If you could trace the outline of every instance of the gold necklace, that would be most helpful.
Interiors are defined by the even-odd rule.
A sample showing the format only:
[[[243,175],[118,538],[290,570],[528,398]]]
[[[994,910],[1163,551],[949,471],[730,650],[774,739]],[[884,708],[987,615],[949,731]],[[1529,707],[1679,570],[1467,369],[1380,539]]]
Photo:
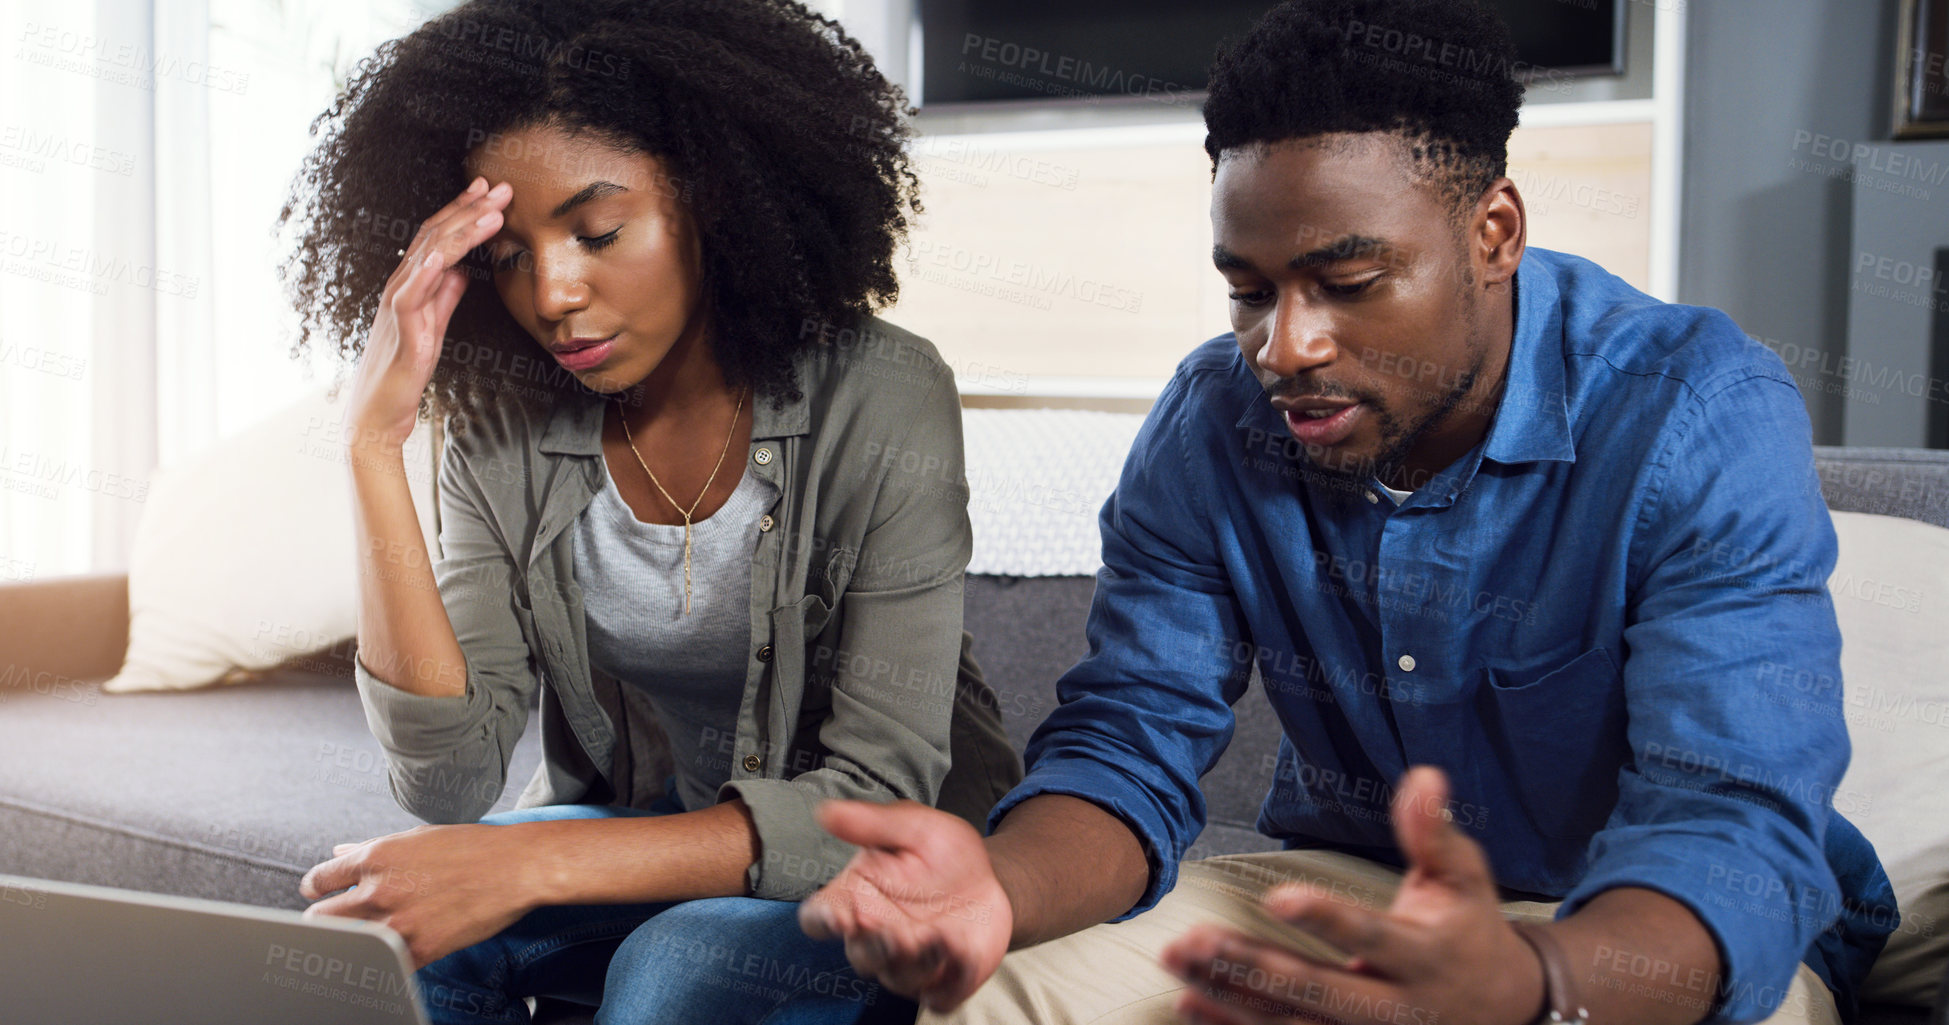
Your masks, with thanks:
[[[657,479],[634,445],[627,422],[626,411],[618,398],[618,416],[626,436],[626,441],[653,484],[674,509],[682,515],[684,528],[683,552],[684,564],[684,615],[690,611],[692,586],[691,537],[692,515],[709,490],[726,456],[742,410],[745,392],[740,388],[738,401],[731,426],[718,460],[697,499],[686,509],[679,506]]]

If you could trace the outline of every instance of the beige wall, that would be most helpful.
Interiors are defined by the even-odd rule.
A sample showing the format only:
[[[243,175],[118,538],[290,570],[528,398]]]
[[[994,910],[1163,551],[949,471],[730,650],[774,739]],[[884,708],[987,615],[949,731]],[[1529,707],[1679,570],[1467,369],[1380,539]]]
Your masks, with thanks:
[[[1229,329],[1223,281],[1210,265],[1209,171],[1199,132],[1175,125],[1121,133],[1113,144],[1077,145],[1084,132],[922,138],[916,145],[927,207],[904,255],[902,298],[888,318],[932,339],[955,367],[964,392],[997,392],[1010,405],[1009,395],[1146,393],[1196,344]],[[1648,123],[1519,128],[1511,143],[1511,172],[1530,210],[1530,243],[1589,256],[1643,289],[1649,280],[1651,127]]]
[[[1606,125],[1518,129],[1510,145],[1510,175],[1524,197],[1530,220],[1530,244],[1588,257],[1642,290],[1649,288],[1652,126],[1645,122]]]

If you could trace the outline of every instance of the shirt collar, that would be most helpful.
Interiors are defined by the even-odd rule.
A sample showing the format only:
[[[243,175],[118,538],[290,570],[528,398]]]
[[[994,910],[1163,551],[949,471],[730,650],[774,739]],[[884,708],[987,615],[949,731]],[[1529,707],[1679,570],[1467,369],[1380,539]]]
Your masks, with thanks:
[[[1564,329],[1559,292],[1553,273],[1539,259],[1526,255],[1517,269],[1515,323],[1504,390],[1489,429],[1483,458],[1505,464],[1541,461],[1575,461],[1566,388]]]
[[[564,393],[549,411],[545,428],[537,447],[540,451],[574,455],[600,455],[602,425],[608,398],[584,390],[573,393]],[[752,441],[809,433],[808,401],[804,393],[814,383],[807,378],[812,370],[802,351],[794,356],[800,395],[776,407],[771,399],[758,396],[753,402]]]

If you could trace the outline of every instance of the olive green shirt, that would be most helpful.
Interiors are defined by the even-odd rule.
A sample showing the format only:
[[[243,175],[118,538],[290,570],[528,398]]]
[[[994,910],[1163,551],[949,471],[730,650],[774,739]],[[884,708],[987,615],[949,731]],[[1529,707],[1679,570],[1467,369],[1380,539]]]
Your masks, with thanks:
[[[1001,729],[997,702],[972,656],[963,623],[963,580],[972,547],[959,401],[952,374],[929,341],[870,317],[859,330],[828,330],[796,359],[802,398],[779,407],[763,396],[755,402],[748,458],[751,471],[776,485],[779,497],[763,518],[750,578],[751,633],[735,736],[712,738],[733,765],[716,799],[742,798],[752,813],[762,852],[747,874],[751,894],[767,899],[801,899],[835,875],[857,850],[822,831],[813,813],[824,798],[910,799],[950,811],[982,829],[988,809],[1022,777],[1021,762]],[[429,823],[475,822],[495,804],[505,787],[510,756],[538,699],[543,760],[516,807],[588,802],[646,808],[664,794],[672,769],[670,749],[642,691],[592,667],[569,527],[593,499],[602,479],[601,430],[606,398],[567,395],[550,410],[531,414],[512,401],[473,417],[466,434],[449,438],[439,457],[437,586],[467,663],[464,696],[431,698],[395,688],[354,660],[368,724],[388,754],[390,787],[401,807]]]

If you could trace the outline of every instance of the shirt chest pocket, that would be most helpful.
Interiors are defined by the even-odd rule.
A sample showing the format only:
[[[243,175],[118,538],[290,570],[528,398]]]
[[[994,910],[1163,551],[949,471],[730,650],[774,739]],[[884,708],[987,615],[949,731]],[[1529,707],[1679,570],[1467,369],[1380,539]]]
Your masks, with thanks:
[[[826,616],[837,605],[850,581],[857,558],[856,550],[840,546],[832,546],[823,560],[815,560],[808,568],[806,587],[809,597],[817,596]],[[815,636],[817,631],[808,618],[808,636]]]
[[[770,614],[774,655],[774,671],[781,680],[804,681],[803,701],[808,711],[816,711],[828,703],[829,679],[833,664],[845,654],[836,650],[836,638],[821,640],[821,636],[832,623],[833,613],[851,575],[855,556],[853,550],[834,546],[824,558],[813,560],[808,569],[804,595],[773,608]]]
[[[1599,646],[1550,669],[1484,667],[1475,695],[1485,737],[1515,796],[1539,833],[1551,838],[1587,838],[1602,828],[1617,802],[1619,770],[1628,760],[1627,718],[1620,669],[1608,649]]]
[[[788,619],[797,625],[801,639],[817,638],[832,616],[833,604],[820,593],[808,593],[795,603],[784,606],[773,613],[775,623]]]
[[[761,650],[760,659],[770,661],[777,679],[795,684],[803,679],[809,665],[818,665],[827,654],[823,649],[808,649],[808,645],[824,628],[831,615],[832,608],[819,594],[806,594],[797,600],[774,608],[770,613],[772,644]]]

